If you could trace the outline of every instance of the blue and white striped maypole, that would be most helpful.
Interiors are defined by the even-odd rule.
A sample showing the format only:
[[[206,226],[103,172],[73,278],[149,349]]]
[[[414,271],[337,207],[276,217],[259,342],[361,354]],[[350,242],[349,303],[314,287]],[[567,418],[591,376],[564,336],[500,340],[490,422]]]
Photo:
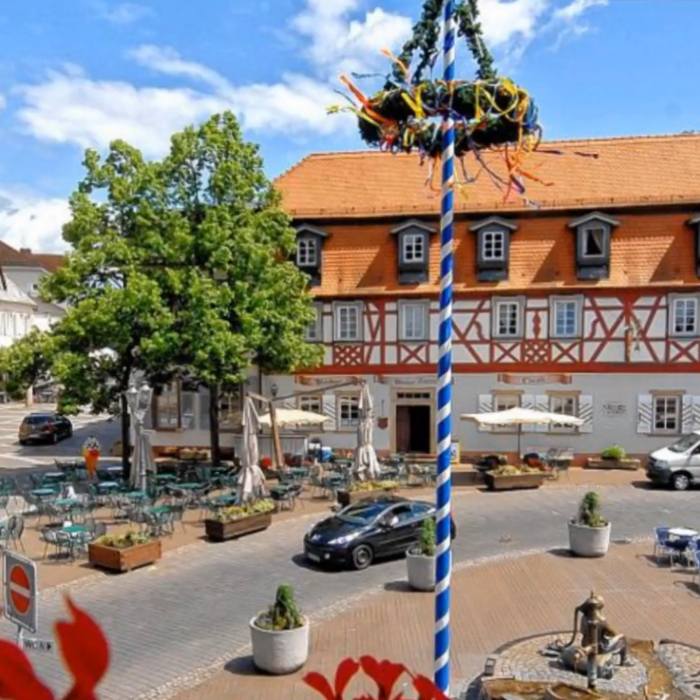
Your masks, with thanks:
[[[438,446],[437,510],[437,528],[435,660],[434,674],[436,686],[444,693],[449,695],[450,675],[450,624],[451,542],[451,465],[452,403],[452,335],[454,169],[455,124],[451,112],[444,115],[443,128],[441,229],[439,351],[438,372],[437,420]],[[444,8],[444,76],[448,91],[453,88],[455,77],[455,53],[456,33],[454,0],[446,0]]]

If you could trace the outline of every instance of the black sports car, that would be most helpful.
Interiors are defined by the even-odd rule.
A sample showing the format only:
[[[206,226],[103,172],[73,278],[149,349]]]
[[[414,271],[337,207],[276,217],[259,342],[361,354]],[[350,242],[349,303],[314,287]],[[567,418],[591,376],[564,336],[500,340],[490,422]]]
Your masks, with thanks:
[[[432,503],[388,496],[375,499],[367,499],[349,506],[333,516],[314,525],[304,538],[304,553],[309,560],[319,564],[330,564],[350,566],[356,569],[366,569],[375,559],[403,554],[413,545],[418,542],[423,522],[430,517],[435,517],[436,508]],[[456,530],[452,520],[451,535],[455,538]]]

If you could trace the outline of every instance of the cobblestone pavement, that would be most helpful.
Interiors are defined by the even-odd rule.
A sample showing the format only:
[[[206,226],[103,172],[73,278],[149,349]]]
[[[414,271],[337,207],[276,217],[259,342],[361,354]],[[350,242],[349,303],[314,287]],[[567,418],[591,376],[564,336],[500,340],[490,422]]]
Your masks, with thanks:
[[[307,567],[300,554],[303,534],[319,514],[279,524],[263,533],[213,547],[195,548],[162,561],[158,566],[76,588],[74,599],[97,617],[107,630],[113,646],[113,664],[100,692],[101,700],[129,700],[187,675],[194,678],[202,670],[232,658],[249,643],[248,621],[269,603],[279,582],[289,582],[295,587],[301,605],[310,616],[331,616],[389,583],[405,580],[405,562],[394,561],[377,565],[364,572],[325,572]],[[537,548],[566,546],[566,520],[573,514],[585,488],[576,487],[516,493],[460,493],[455,496],[455,518],[460,533],[455,545],[455,561],[462,564],[479,557],[511,554]],[[699,493],[679,493],[625,487],[601,489],[606,513],[613,523],[613,540],[649,535],[654,526],[662,524],[700,526]],[[42,597],[41,634],[49,635],[53,621],[64,614],[61,596],[48,590]],[[59,692],[68,684],[57,658],[36,656],[37,671]],[[581,584],[575,598],[586,596],[589,581]],[[0,635],[11,636],[12,628],[3,622]],[[536,580],[519,581],[516,586],[537,586]]]

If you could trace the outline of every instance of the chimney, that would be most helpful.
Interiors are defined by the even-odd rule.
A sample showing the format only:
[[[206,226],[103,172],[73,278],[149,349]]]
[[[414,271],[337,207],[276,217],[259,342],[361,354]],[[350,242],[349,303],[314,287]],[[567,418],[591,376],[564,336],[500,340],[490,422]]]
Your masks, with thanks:
[[[20,248],[20,251],[18,252],[25,254],[32,254],[32,252],[30,248]]]

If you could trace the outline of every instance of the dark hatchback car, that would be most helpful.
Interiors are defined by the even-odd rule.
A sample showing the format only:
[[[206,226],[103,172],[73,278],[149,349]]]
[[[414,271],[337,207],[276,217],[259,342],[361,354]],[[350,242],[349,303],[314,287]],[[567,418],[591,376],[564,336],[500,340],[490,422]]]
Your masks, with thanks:
[[[64,416],[54,412],[36,412],[25,416],[19,428],[19,434],[18,436],[20,445],[25,445],[31,442],[45,442],[55,444],[61,439],[71,437],[73,433],[73,427],[71,421]]]
[[[419,540],[423,522],[428,518],[434,518],[436,510],[433,503],[390,497],[371,500],[364,500],[349,506],[333,516],[314,525],[304,538],[304,552],[307,559],[318,564],[350,566],[356,569],[366,569],[376,559],[404,554],[413,545]],[[453,521],[451,531],[453,539],[456,533]]]

